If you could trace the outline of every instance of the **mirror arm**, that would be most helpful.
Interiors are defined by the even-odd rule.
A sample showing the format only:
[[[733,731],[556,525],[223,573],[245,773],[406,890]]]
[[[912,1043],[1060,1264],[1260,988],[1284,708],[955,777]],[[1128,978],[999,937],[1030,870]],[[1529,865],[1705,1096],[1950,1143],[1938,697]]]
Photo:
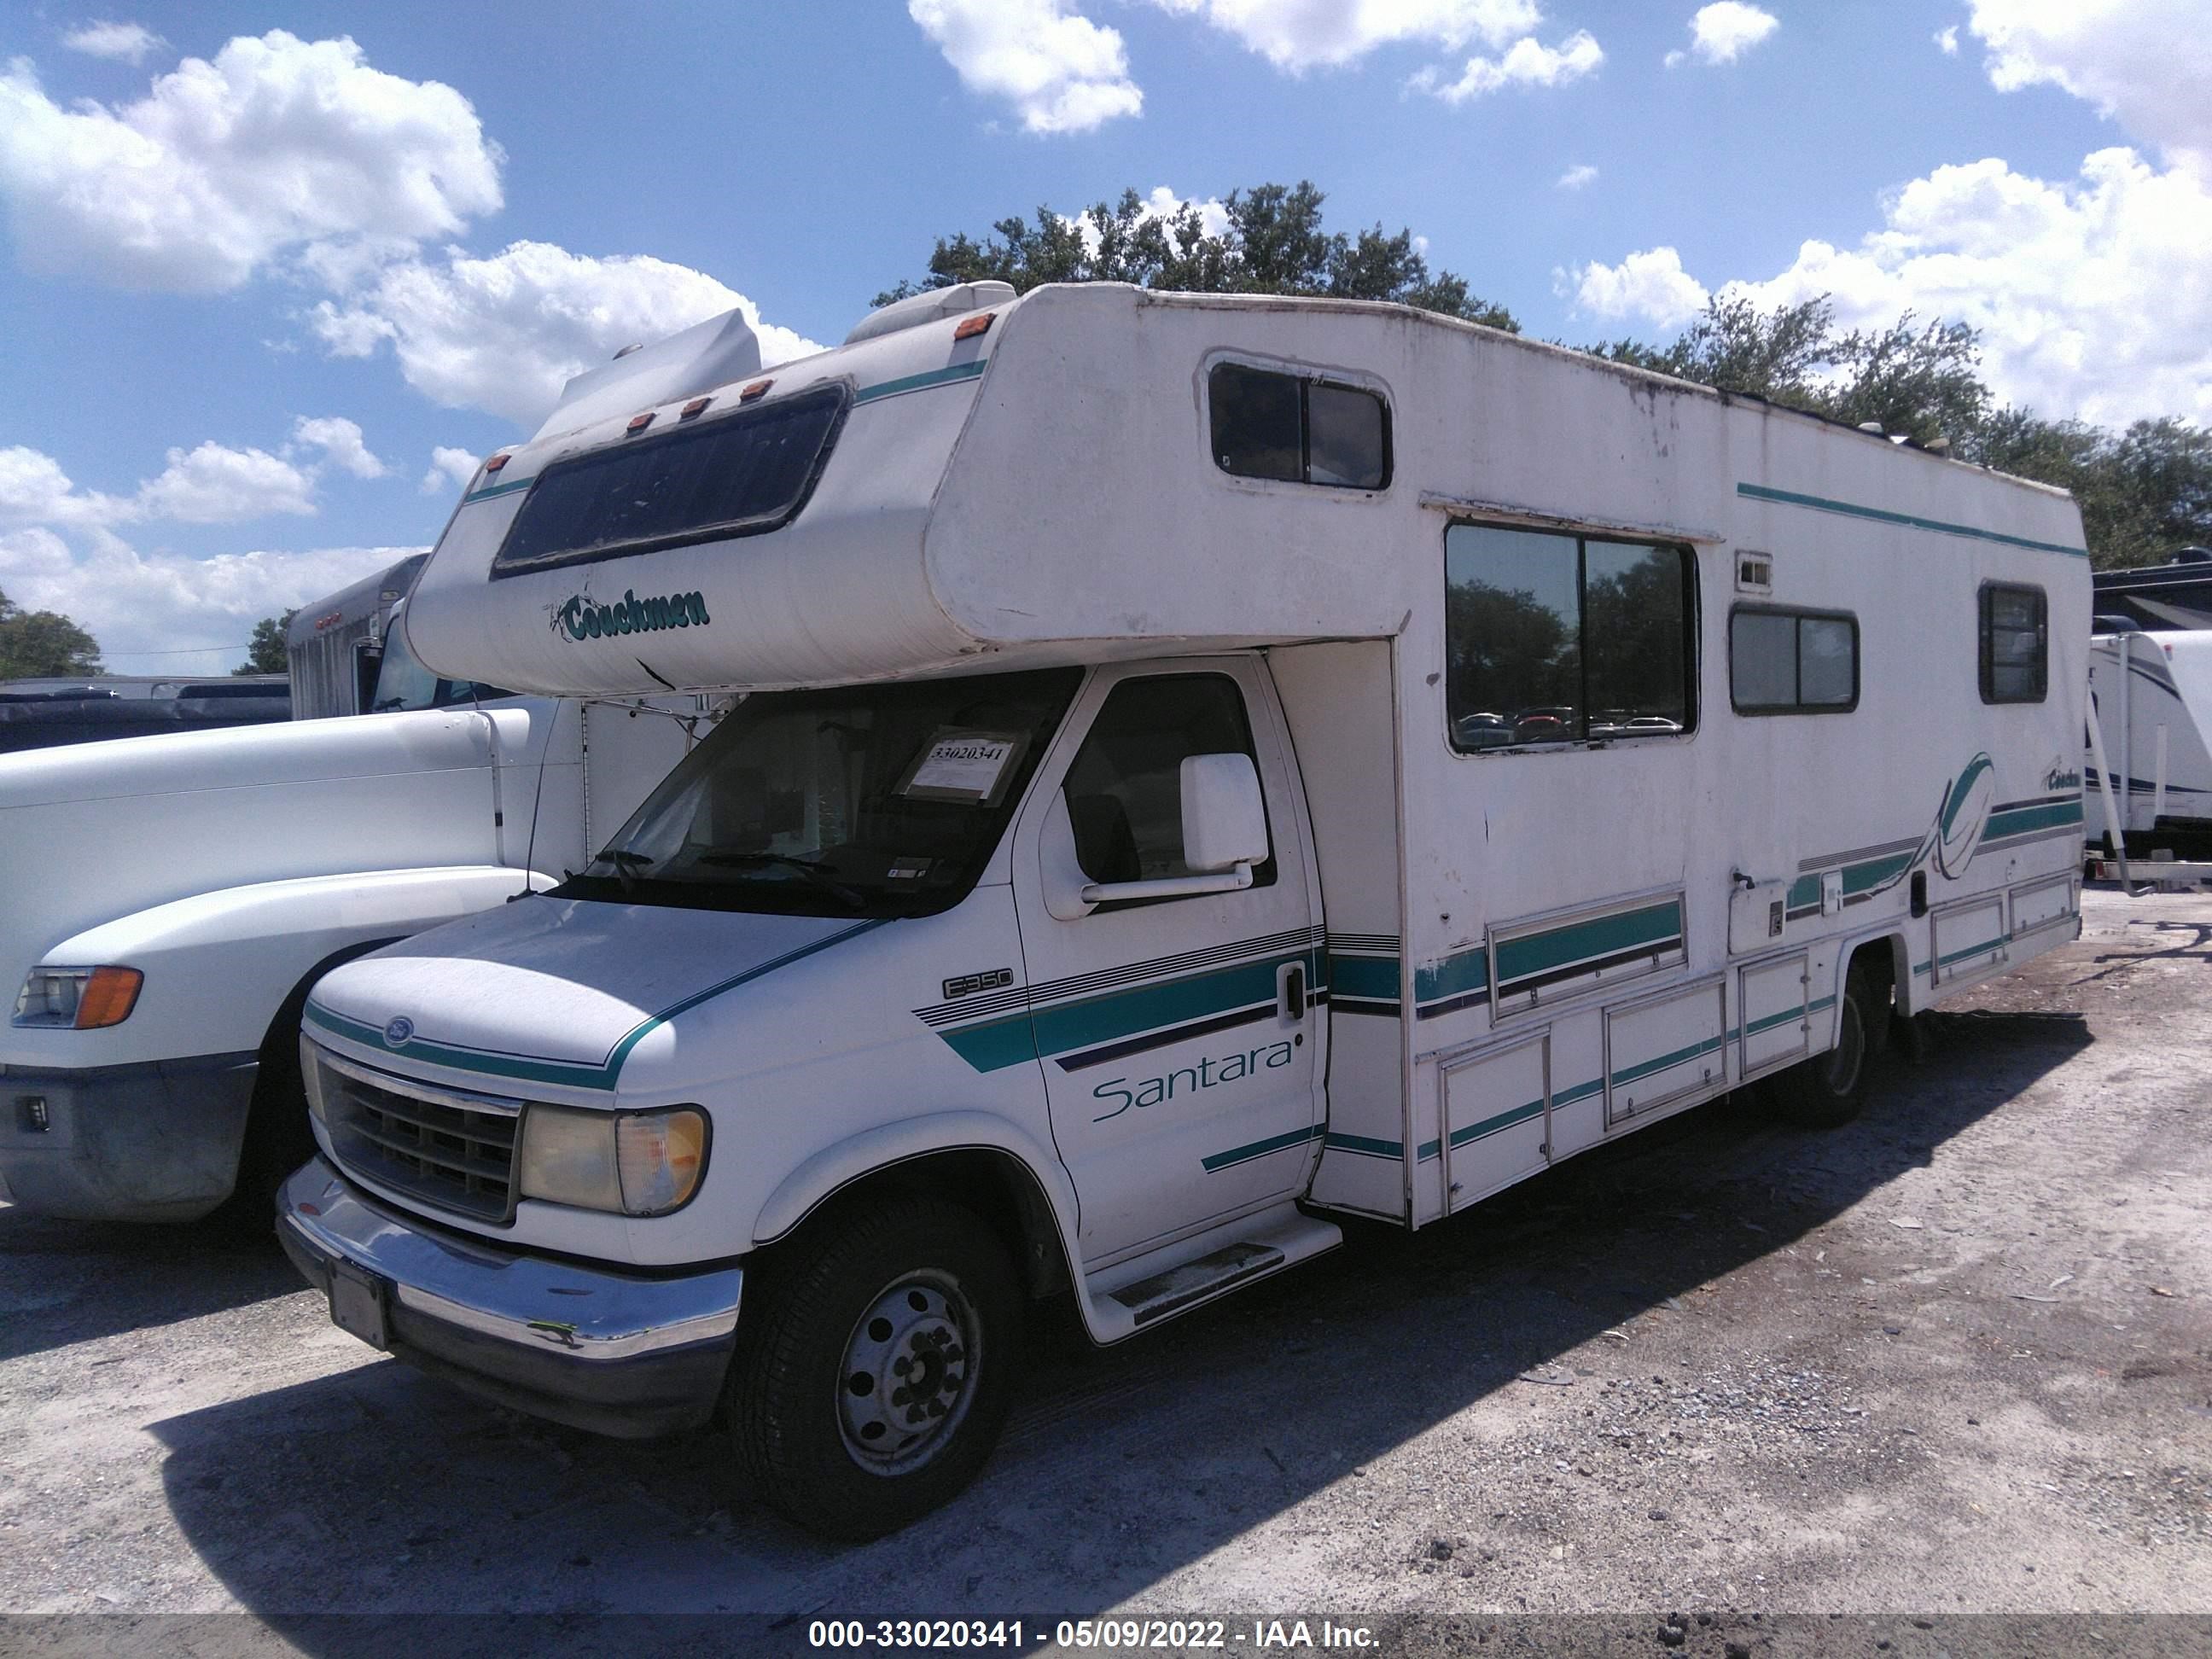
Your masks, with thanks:
[[[1129,882],[1086,884],[1079,895],[1085,903],[1096,904],[1127,900],[1168,898],[1226,892],[1250,888],[1254,880],[1253,866],[1249,863],[1240,863],[1229,871],[1215,873]]]

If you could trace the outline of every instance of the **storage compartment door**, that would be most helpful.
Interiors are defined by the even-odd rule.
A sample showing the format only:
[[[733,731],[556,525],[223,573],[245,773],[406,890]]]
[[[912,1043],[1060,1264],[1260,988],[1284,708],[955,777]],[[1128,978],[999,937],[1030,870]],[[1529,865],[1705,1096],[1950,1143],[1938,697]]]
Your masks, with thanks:
[[[1933,914],[1933,981],[1939,985],[2002,963],[2006,958],[2005,897],[2000,893],[1954,903]]]
[[[2045,929],[2069,924],[2075,911],[2074,878],[2071,872],[2011,890],[2011,937],[2015,942]]]
[[[1808,957],[1802,953],[1740,969],[1738,1003],[1741,1033],[1741,1075],[1748,1078],[1762,1070],[1804,1057],[1809,1047]]]
[[[1449,1206],[1455,1210],[1545,1166],[1549,1158],[1549,1031],[1542,1030],[1508,1045],[1443,1060],[1439,1066],[1445,1136],[1445,1172]]]
[[[1607,1123],[1609,1127],[1718,1084],[1725,1073],[1723,984],[1715,980],[1606,1010]]]

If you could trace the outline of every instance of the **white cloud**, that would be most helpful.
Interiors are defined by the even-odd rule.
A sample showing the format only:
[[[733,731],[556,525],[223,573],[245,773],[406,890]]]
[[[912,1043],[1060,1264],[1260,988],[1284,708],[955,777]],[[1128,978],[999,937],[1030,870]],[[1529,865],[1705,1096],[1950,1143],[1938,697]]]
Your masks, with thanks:
[[[109,532],[94,531],[87,550],[76,554],[50,530],[33,529],[0,537],[0,587],[26,609],[60,611],[94,634],[111,671],[190,674],[221,673],[240,659],[254,622],[329,593],[422,549],[416,547],[331,548],[292,552],[258,550],[194,558],[164,551],[142,553]]]
[[[435,495],[465,488],[480,464],[479,458],[467,450],[441,445],[434,448],[431,463],[422,481],[421,494]]]
[[[64,36],[61,44],[67,49],[95,57],[126,62],[135,65],[156,49],[166,44],[162,38],[139,24],[102,21],[81,27]]]
[[[286,460],[257,448],[233,449],[210,441],[188,452],[178,447],[167,450],[166,471],[140,487],[132,516],[168,519],[198,524],[232,523],[275,514],[310,516],[316,513],[313,476]]]
[[[754,302],[701,271],[647,257],[588,258],[546,243],[522,241],[487,259],[449,249],[442,264],[413,259],[383,269],[371,287],[341,302],[323,301],[309,321],[333,356],[366,357],[390,341],[408,383],[444,406],[478,408],[532,426],[552,407],[568,377],[605,362],[627,343],[655,339],[733,308],[743,311],[758,335],[764,363],[782,362],[823,349],[790,330],[761,322]]]
[[[134,507],[129,500],[78,490],[58,462],[46,454],[22,446],[0,447],[0,527],[53,525],[88,526],[131,515]]]
[[[1570,167],[1555,183],[1558,188],[1571,191],[1579,191],[1595,181],[1599,176],[1599,168],[1590,164],[1576,164]]]
[[[327,460],[356,477],[372,480],[386,476],[389,468],[366,447],[360,425],[344,417],[301,418],[296,419],[293,436],[294,443],[322,448]]]
[[[1570,83],[1594,71],[1603,62],[1603,52],[1588,31],[1576,31],[1555,47],[1547,47],[1533,37],[1519,39],[1498,58],[1469,58],[1458,80],[1446,82],[1436,69],[1424,69],[1411,78],[1408,85],[1455,104],[1510,85],[1550,87]]]
[[[1618,266],[1593,263],[1555,274],[1556,285],[1570,294],[1579,311],[1610,319],[1639,319],[1668,330],[1687,322],[1705,307],[1708,291],[1684,270],[1677,250],[1669,246],[1630,253]]]
[[[1535,28],[1542,15],[1534,0],[1352,0],[1347,3],[1329,3],[1328,0],[1154,0],[1164,10],[1198,17],[1233,36],[1280,69],[1297,73],[1316,66],[1339,67],[1381,47],[1411,40],[1451,51],[1478,39],[1494,50]]]
[[[2138,137],[2159,146],[2170,161],[2212,172],[2212,36],[2202,0],[1973,0],[1969,27],[1988,47],[1987,66],[1992,84],[2003,92],[2049,82],[2091,103]]]
[[[1698,9],[1691,20],[1692,43],[1687,53],[1679,51],[1669,52],[1664,60],[1668,67],[1676,66],[1690,55],[1707,64],[1729,64],[1772,33],[1780,25],[1778,18],[1757,6],[1737,0],[1716,0]]]
[[[310,254],[328,265],[363,246],[382,253],[459,231],[470,217],[500,207],[499,148],[488,141],[469,102],[449,86],[409,81],[371,69],[350,39],[306,42],[276,31],[230,40],[210,61],[193,58],[155,80],[146,99],[120,106],[85,100],[66,111],[46,95],[29,62],[17,58],[0,76],[0,181],[23,263],[40,273],[82,275],[122,287],[191,292],[232,289],[284,256]]]
[[[1932,38],[1942,53],[1947,56],[1956,56],[1959,50],[1959,31],[1956,25],[1947,27],[1936,32]]]
[[[2166,414],[2212,423],[2212,282],[2204,252],[2212,246],[2212,188],[2190,168],[2157,169],[2132,150],[2114,148],[2091,155],[2075,180],[2051,182],[2021,174],[1997,158],[1942,168],[1908,185],[1884,206],[1885,226],[1850,247],[1808,240],[1790,268],[1766,280],[1723,284],[1721,297],[1745,296],[1764,309],[1829,293],[1843,328],[1885,328],[1909,308],[1923,319],[1962,320],[1982,331],[1983,373],[1999,399],[2107,425]],[[1669,246],[1632,254],[1618,266],[1582,266],[1565,277],[1582,310],[1607,318],[1637,317],[1667,329],[1689,319],[1705,292]]]
[[[1130,78],[1121,34],[1069,10],[1064,0],[908,0],[909,16],[938,46],[969,90],[1012,102],[1028,131],[1048,134],[1089,131],[1113,118],[1140,113],[1143,94]]]
[[[1154,219],[1172,217],[1188,206],[1196,206],[1202,235],[1216,238],[1226,234],[1230,222],[1226,207],[1218,197],[1194,203],[1177,196],[1169,185],[1157,185],[1144,200],[1136,222],[1140,224]],[[1088,252],[1095,256],[1101,243],[1100,233],[1087,214],[1073,216],[1059,216],[1062,224],[1076,231]]]

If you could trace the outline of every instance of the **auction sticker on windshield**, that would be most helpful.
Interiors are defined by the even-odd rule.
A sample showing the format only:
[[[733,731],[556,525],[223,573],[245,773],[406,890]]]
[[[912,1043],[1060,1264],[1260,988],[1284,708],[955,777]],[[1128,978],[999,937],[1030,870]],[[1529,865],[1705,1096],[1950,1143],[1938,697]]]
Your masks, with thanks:
[[[989,805],[996,800],[1025,738],[1024,733],[942,728],[934,734],[896,793],[911,799]]]

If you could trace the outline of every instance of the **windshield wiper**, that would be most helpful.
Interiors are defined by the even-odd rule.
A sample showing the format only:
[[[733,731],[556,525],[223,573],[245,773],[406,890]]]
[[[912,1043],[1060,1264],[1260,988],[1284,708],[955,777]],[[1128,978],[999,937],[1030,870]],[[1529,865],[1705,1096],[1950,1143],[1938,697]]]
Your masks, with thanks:
[[[720,867],[780,867],[791,869],[854,908],[865,908],[870,902],[865,896],[828,874],[824,866],[817,862],[790,855],[761,852],[711,852],[700,855],[698,862]]]
[[[635,884],[633,872],[650,866],[656,861],[652,856],[622,848],[609,848],[599,854],[599,860],[613,865],[623,893],[627,896],[634,890]]]

